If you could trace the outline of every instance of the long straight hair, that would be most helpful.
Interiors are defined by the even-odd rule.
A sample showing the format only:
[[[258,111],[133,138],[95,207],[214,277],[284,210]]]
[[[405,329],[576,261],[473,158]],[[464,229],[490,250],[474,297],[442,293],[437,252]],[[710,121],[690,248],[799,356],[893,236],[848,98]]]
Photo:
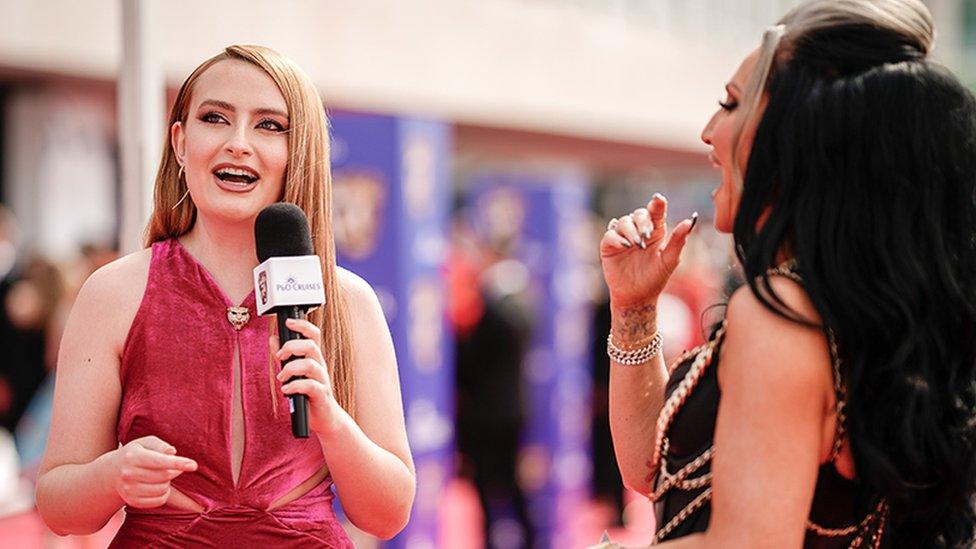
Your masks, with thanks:
[[[772,312],[809,325],[775,295],[765,274],[786,248],[796,260],[807,292],[822,321],[836,336],[847,400],[847,427],[859,479],[890,503],[890,543],[905,547],[970,547],[974,541],[976,482],[976,100],[949,71],[926,59],[934,38],[931,18],[925,6],[916,0],[820,0],[801,5],[780,22],[785,29],[774,51],[767,82],[757,88],[767,99],[749,156],[733,231],[737,254],[752,292]]]
[[[345,295],[338,277],[335,247],[332,235],[332,189],[329,156],[328,124],[321,99],[310,79],[295,63],[269,48],[258,46],[234,45],[204,62],[193,71],[180,88],[170,114],[167,131],[177,122],[186,122],[194,85],[202,74],[216,63],[226,60],[244,61],[258,67],[272,78],[285,99],[290,123],[288,135],[288,157],[282,201],[294,203],[302,209],[308,218],[314,251],[321,258],[326,304],[311,313],[308,319],[321,329],[323,340],[322,345],[337,402],[353,416],[355,411],[349,319]],[[157,241],[181,236],[191,229],[196,217],[196,208],[191,198],[180,201],[187,189],[175,153],[170,145],[168,132],[155,182],[153,211],[145,233],[144,244],[148,246]]]

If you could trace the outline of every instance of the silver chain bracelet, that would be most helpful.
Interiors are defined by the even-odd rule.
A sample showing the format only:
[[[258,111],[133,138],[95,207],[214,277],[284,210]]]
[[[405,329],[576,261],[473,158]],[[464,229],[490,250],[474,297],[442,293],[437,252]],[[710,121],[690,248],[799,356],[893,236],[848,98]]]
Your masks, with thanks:
[[[663,340],[661,333],[659,331],[654,334],[651,340],[646,346],[628,351],[621,349],[614,344],[612,340],[612,334],[608,335],[607,342],[607,353],[611,360],[621,365],[632,366],[644,364],[650,360],[661,351]]]

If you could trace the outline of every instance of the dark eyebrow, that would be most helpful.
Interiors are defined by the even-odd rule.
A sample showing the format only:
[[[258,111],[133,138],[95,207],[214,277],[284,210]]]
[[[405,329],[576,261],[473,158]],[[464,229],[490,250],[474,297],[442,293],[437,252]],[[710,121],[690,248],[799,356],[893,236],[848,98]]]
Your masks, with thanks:
[[[236,112],[236,108],[232,105],[224,101],[212,99],[207,99],[202,102],[200,107],[209,106],[215,107],[232,112]],[[254,114],[261,115],[272,115],[280,117],[286,120],[288,119],[288,114],[278,109],[268,108],[261,108],[253,110]]]

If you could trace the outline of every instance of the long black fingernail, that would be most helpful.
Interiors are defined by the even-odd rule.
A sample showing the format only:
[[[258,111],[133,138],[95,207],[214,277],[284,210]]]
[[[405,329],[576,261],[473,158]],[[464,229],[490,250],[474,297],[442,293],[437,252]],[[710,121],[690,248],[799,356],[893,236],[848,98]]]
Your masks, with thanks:
[[[698,212],[694,212],[691,218],[692,222],[689,232],[694,229],[694,228],[697,223],[699,215]]]

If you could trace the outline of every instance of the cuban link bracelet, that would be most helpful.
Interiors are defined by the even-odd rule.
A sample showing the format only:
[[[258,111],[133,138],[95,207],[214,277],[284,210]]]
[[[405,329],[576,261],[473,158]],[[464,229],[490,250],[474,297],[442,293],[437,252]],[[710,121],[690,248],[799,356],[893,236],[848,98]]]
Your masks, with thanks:
[[[643,364],[647,362],[661,351],[663,338],[659,331],[654,334],[648,344],[642,347],[632,350],[626,351],[618,347],[614,344],[612,334],[609,334],[607,340],[607,353],[611,360],[619,364],[629,366],[634,366]]]

